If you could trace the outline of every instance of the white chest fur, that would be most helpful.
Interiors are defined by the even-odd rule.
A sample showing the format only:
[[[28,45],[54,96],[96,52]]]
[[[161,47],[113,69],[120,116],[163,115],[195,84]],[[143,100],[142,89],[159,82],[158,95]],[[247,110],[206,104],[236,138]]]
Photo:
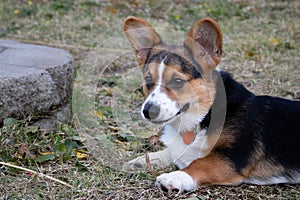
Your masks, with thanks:
[[[164,128],[164,133],[161,137],[161,141],[167,146],[167,150],[170,157],[173,163],[180,169],[182,169],[188,166],[192,161],[205,156],[207,154],[205,154],[200,150],[208,148],[207,147],[206,142],[207,142],[206,129],[200,130],[200,128],[196,129],[196,135],[194,141],[190,144],[188,145],[184,143],[181,135],[179,131],[173,127],[167,124]]]

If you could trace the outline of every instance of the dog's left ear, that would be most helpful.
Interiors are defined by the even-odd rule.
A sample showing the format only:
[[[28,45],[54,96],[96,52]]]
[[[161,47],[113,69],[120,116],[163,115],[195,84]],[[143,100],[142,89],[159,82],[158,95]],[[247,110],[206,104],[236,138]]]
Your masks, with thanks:
[[[196,22],[191,28],[188,34],[184,43],[185,47],[188,48],[196,62],[202,67],[204,71],[213,70],[219,63],[221,58],[222,50],[222,34],[221,30],[218,25],[215,21],[209,18],[205,18]]]
[[[136,18],[131,16],[127,18],[126,19],[124,23],[124,31],[127,38],[131,45],[134,49],[135,50],[136,58],[141,68],[144,65],[149,54],[151,49],[156,45],[161,43],[161,40],[159,36],[152,26],[147,22],[139,18]]]

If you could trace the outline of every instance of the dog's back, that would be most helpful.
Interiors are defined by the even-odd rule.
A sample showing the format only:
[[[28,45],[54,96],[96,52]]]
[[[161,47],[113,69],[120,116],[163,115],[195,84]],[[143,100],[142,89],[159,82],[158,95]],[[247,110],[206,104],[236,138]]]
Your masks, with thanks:
[[[221,146],[215,150],[228,159],[233,164],[236,172],[249,175],[248,182],[259,184],[264,184],[288,182],[295,183],[300,181],[300,131],[299,127],[300,119],[300,101],[295,101],[269,96],[256,96],[234,80],[225,72],[221,72],[221,76],[225,86],[227,102],[227,111],[225,125],[224,127],[230,127],[230,133],[234,141],[229,148]]]
[[[257,133],[261,135],[264,146],[266,153],[266,158],[272,158],[276,162],[280,163],[285,169],[293,170],[300,169],[300,131],[299,127],[300,123],[300,101],[293,101],[280,98],[273,97],[267,96],[257,96],[253,102],[258,108],[254,115],[252,116],[257,118],[257,123],[259,123],[262,130],[258,130]]]

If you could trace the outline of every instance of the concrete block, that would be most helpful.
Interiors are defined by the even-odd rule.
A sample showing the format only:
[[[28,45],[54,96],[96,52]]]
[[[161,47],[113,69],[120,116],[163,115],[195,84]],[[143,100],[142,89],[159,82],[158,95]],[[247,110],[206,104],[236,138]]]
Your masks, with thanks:
[[[25,118],[29,115],[41,116],[52,120],[56,123],[67,123],[71,121],[71,104],[72,82],[74,78],[74,63],[71,55],[67,51],[55,48],[37,45],[19,43],[14,41],[0,40],[0,122],[5,118],[10,117],[21,118]]]

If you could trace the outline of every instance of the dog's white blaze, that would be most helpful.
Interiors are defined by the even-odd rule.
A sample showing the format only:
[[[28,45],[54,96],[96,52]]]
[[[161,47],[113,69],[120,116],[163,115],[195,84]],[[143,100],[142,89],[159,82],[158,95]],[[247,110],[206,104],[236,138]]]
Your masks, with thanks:
[[[162,84],[163,74],[165,66],[164,62],[166,58],[164,58],[159,65],[158,70],[158,79],[157,86],[155,87],[160,87]]]
[[[150,102],[155,105],[159,105],[160,107],[160,111],[159,116],[153,121],[163,121],[168,120],[175,116],[180,110],[179,106],[176,102],[169,98],[169,96],[162,91],[163,78],[163,74],[165,69],[165,65],[164,62],[166,58],[164,58],[160,63],[157,70],[158,74],[158,80],[154,89],[149,95],[143,104],[142,109],[142,112],[143,111],[145,105],[149,102]],[[143,118],[144,117],[143,112],[142,113]]]
[[[158,103],[156,99],[152,97],[158,96],[156,95],[160,93],[160,88],[162,84],[162,80],[163,72],[165,67],[164,62],[165,59],[163,59],[159,65],[158,70],[158,81],[155,88],[154,89],[149,95],[145,101],[142,106],[141,112],[141,116],[142,114],[143,118],[145,118],[143,114],[144,107],[148,102],[152,102],[156,104],[157,105]]]

